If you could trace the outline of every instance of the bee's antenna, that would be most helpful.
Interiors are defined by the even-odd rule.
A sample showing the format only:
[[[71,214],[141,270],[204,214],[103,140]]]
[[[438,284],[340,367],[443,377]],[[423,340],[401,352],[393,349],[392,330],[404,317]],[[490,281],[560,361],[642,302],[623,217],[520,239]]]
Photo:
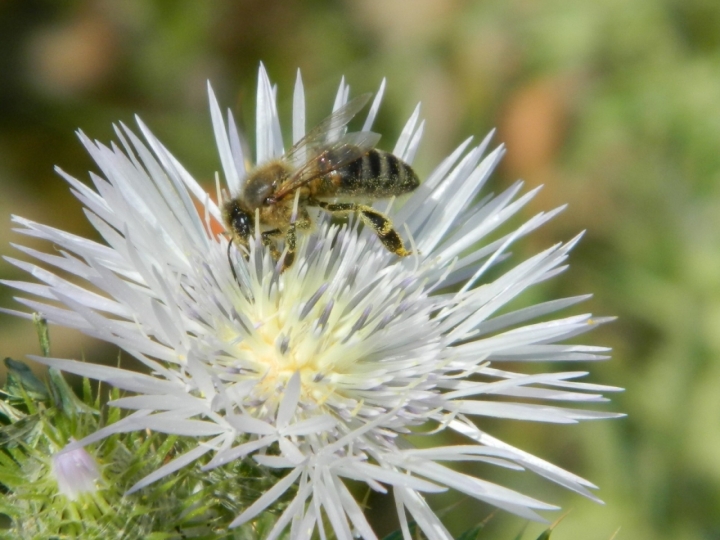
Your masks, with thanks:
[[[238,284],[240,286],[240,282],[236,273],[235,267],[231,257],[230,250],[233,245],[233,239],[234,238],[230,237],[228,242],[227,257],[228,261],[233,277]]]

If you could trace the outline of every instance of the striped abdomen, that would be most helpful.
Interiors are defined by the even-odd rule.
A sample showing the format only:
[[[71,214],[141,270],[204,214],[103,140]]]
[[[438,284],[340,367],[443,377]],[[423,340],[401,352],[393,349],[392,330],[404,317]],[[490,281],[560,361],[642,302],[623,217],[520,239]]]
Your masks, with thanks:
[[[403,194],[412,191],[418,187],[419,179],[411,167],[393,154],[375,149],[371,149],[363,156],[344,165],[333,172],[319,179],[315,187],[314,194],[319,197],[331,197],[339,195],[380,198],[384,198]],[[332,155],[328,160],[332,163]]]

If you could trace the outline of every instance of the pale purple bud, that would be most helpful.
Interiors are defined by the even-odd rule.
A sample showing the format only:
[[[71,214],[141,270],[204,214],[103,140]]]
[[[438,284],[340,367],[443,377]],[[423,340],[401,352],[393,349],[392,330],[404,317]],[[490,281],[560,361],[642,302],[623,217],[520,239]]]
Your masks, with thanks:
[[[56,478],[60,493],[64,494],[71,500],[75,500],[83,493],[94,493],[97,489],[96,482],[100,477],[100,471],[94,459],[83,447],[72,450],[58,452],[52,456],[53,472]]]

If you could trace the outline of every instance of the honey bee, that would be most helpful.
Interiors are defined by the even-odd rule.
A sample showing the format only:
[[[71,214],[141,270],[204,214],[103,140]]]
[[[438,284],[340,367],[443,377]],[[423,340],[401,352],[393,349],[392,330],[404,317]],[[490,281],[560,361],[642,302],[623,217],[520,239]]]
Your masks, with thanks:
[[[337,135],[368,102],[371,94],[364,94],[350,101],[326,118],[280,158],[259,165],[249,173],[243,188],[222,206],[222,218],[233,243],[248,248],[250,240],[255,234],[257,212],[262,243],[269,248],[274,259],[278,261],[281,255],[276,243],[283,236],[286,250],[282,263],[282,271],[291,266],[295,258],[297,230],[306,230],[313,226],[306,207],[316,207],[333,214],[357,214],[363,223],[374,231],[387,250],[401,257],[409,255],[400,236],[387,216],[371,207],[352,200],[387,198],[411,192],[419,186],[419,179],[411,167],[393,154],[373,148],[381,137],[375,133],[364,131],[347,133],[339,137]],[[339,198],[351,200],[336,202]]]

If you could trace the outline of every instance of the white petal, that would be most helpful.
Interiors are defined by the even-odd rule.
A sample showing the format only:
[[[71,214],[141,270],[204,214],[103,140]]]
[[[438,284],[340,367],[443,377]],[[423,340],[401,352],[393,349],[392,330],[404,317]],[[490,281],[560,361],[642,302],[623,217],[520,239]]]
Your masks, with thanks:
[[[613,413],[607,413],[596,411],[588,411],[580,409],[569,409],[531,404],[508,403],[479,401],[458,400],[453,402],[459,411],[467,414],[488,416],[500,418],[557,423],[576,423],[581,420],[618,417],[623,415]]]
[[[420,114],[420,105],[419,102],[403,129],[392,153],[398,156],[404,156],[406,150],[413,133]]]
[[[62,452],[69,451],[89,445],[111,435],[121,433],[136,431],[140,429],[135,422],[140,419],[148,415],[150,411],[138,411],[108,426],[106,426],[80,440],[71,443],[64,447]]]
[[[377,93],[374,99],[365,122],[363,126],[361,131],[366,132],[372,131],[372,127],[373,125],[383,97],[386,85],[386,80],[387,79],[383,78]]]
[[[370,540],[378,539],[364,515],[363,511],[357,503],[345,485],[337,477],[333,477],[335,490],[339,497],[344,511],[350,519],[354,527],[363,539]]]
[[[293,465],[298,465],[306,461],[306,457],[295,444],[285,437],[283,437],[278,440],[280,450],[283,457],[288,460]]]
[[[414,520],[429,540],[453,540],[452,536],[437,517],[433,511],[427,504],[424,499],[411,489],[395,487],[396,495],[396,499],[399,498],[401,503],[411,514]]]
[[[136,121],[142,132],[153,150],[163,163],[167,170],[171,170],[175,172],[179,179],[192,194],[207,208],[210,213],[216,220],[221,221],[221,215],[218,207],[207,195],[207,193],[171,153],[152,135],[150,131],[140,119],[136,116]]]
[[[278,439],[272,436],[268,436],[236,446],[236,447],[218,453],[207,465],[203,467],[203,470],[210,470],[245,456],[255,451],[270,445]]]
[[[182,396],[174,395],[141,395],[135,396],[125,397],[109,401],[108,404],[112,406],[123,408],[141,410],[139,409],[154,410],[173,410],[179,408],[185,408],[194,402],[197,404],[198,408],[204,408],[205,404],[200,400],[189,395]]]
[[[181,396],[185,395],[185,390],[170,382],[150,376],[135,372],[112,367],[70,360],[29,355],[29,358],[39,363],[70,373],[105,382],[122,389],[143,393],[166,393]]]
[[[264,435],[272,434],[276,432],[276,428],[272,425],[260,419],[247,415],[233,415],[228,417],[229,423],[240,432]]]
[[[473,426],[472,428],[465,423],[454,420],[449,423],[450,428],[481,443],[508,450],[517,455],[521,463],[528,468],[533,470],[559,484],[583,495],[593,500],[600,501],[594,495],[585,488],[597,488],[594,484],[578,476],[568,472],[533,455],[513,447],[487,434],[482,432]]]
[[[334,428],[338,424],[337,420],[328,415],[322,415],[292,424],[282,430],[285,435],[290,436],[297,436],[308,435],[314,433],[321,433]]]
[[[227,111],[228,133],[229,144],[236,170],[238,174],[238,184],[236,187],[237,192],[230,188],[231,193],[240,193],[246,176],[246,165],[243,147],[239,131],[232,112],[229,108]]]
[[[211,115],[213,124],[213,130],[226,182],[231,193],[235,194],[239,193],[240,187],[240,178],[235,164],[235,160],[231,150],[230,143],[219,105],[209,82],[208,83],[208,94],[210,102]]]
[[[279,430],[285,428],[290,422],[296,411],[300,396],[301,388],[300,372],[296,371],[290,378],[284,391],[282,400],[279,407],[276,420],[276,424]]]
[[[224,427],[212,422],[201,421],[197,420],[187,420],[163,416],[168,413],[160,413],[136,420],[134,423],[144,429],[148,429],[164,433],[195,437],[199,437],[219,434],[227,431]]]
[[[326,467],[316,472],[316,476],[313,479],[313,486],[315,493],[315,498],[320,501],[333,528],[333,531],[338,540],[353,540],[353,536],[348,523],[339,495],[336,491],[332,475]]]
[[[422,491],[432,493],[438,493],[446,491],[446,488],[425,480],[367,463],[352,463],[354,464],[339,469],[342,475],[351,478],[361,481],[366,481],[366,478],[370,478],[382,483],[397,486],[403,486],[418,491]]]
[[[425,124],[425,121],[423,120],[418,128],[413,135],[408,145],[404,155],[402,157],[405,162],[411,165],[413,162],[423,136]]]
[[[277,144],[277,139],[280,133],[280,128],[276,110],[274,93],[266,71],[264,66],[261,62],[259,70],[258,79],[256,121],[256,128],[257,134],[256,138],[257,152],[256,164],[261,164],[277,156],[281,155],[284,151],[281,144]]]
[[[294,530],[290,537],[299,540],[303,538],[310,538],[314,529],[314,514],[312,508],[308,509],[309,519],[306,519],[308,516],[303,516],[303,511],[305,506],[305,502],[311,491],[310,486],[306,485],[299,489],[295,497],[275,523],[266,540],[273,540],[279,537],[290,521],[299,518],[302,522],[298,531]]]
[[[300,70],[298,69],[293,98],[293,137],[292,141],[294,145],[305,136],[306,124],[306,118],[305,99],[304,88],[301,76]],[[304,162],[304,155],[299,157],[301,162]]]

